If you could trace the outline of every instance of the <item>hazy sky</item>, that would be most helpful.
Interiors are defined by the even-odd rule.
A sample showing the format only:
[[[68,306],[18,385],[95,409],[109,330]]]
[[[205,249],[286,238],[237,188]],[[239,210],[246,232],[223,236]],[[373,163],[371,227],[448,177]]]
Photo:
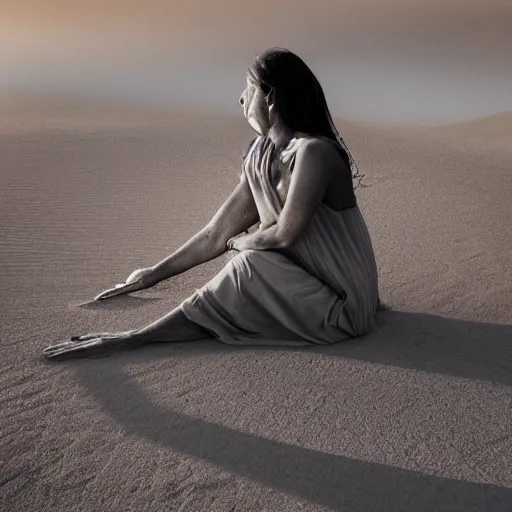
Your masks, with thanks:
[[[512,109],[512,0],[280,0],[237,0],[145,0],[90,0],[78,3],[73,0],[0,0],[0,89],[71,92],[89,96],[129,98],[172,105],[205,107],[236,113],[238,97],[244,85],[246,68],[256,53],[269,46],[285,46],[302,56],[321,81],[333,114],[355,119],[383,121],[441,122],[475,117]]]

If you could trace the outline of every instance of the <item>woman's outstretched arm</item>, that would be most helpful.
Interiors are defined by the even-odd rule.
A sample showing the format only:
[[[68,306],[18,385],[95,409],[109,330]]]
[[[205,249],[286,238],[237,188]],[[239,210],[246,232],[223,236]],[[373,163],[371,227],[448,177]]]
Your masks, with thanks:
[[[196,266],[216,258],[228,250],[227,243],[229,239],[246,231],[259,220],[259,215],[248,183],[244,175],[236,188],[212,218],[209,223],[172,254],[152,267],[136,270],[129,276],[125,282],[103,292],[96,296],[94,300],[100,300],[149,288],[164,280],[182,273]]]
[[[169,256],[152,267],[153,275],[151,281],[159,282],[182,273],[194,267],[214,259],[227,251],[226,243],[231,238],[247,230],[259,220],[259,216],[253,196],[245,176],[241,180],[235,189],[206,226],[193,236],[177,250]]]
[[[226,244],[228,239],[247,230],[260,219],[249,187],[244,177],[237,187],[217,212],[209,223],[175,252],[152,268],[153,278],[146,287],[153,286],[157,282],[179,274],[219,256],[227,250]],[[129,345],[157,341],[171,341],[193,339],[207,336],[208,333],[185,317],[178,307],[171,313],[141,329],[116,333],[97,333],[74,337],[69,341],[48,347],[43,352],[46,358],[52,359],[110,345]]]

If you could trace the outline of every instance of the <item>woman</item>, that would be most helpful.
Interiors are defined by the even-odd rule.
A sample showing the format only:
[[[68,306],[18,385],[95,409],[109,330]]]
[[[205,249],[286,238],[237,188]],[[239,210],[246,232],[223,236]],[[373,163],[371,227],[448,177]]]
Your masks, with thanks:
[[[124,284],[100,294],[97,299],[145,289],[232,250],[234,256],[214,278],[167,315],[144,328],[115,333],[95,333],[71,338],[72,341],[46,348],[43,355],[53,358],[97,347],[116,345],[132,346],[153,342],[181,341],[212,337],[228,344],[254,345],[275,344],[294,346],[317,344],[330,344],[365,334],[373,328],[379,303],[377,267],[370,237],[354,193],[353,179],[360,175],[350,153],[334,126],[321,86],[307,65],[297,56],[286,49],[271,48],[256,57],[248,70],[247,85],[240,98],[245,117],[258,135],[251,143],[244,157],[239,185],[206,226],[168,258],[150,268],[134,271]],[[260,227],[249,234],[249,229],[257,223]]]

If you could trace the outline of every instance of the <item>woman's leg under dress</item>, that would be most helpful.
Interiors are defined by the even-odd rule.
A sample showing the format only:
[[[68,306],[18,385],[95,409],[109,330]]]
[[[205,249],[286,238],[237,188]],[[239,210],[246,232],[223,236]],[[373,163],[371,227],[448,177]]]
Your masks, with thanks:
[[[132,340],[136,343],[144,344],[158,342],[172,342],[189,341],[213,337],[207,330],[194,322],[188,319],[182,311],[181,307],[177,307],[166,315],[145,327],[132,332]]]
[[[48,347],[43,351],[43,355],[48,358],[53,358],[80,353],[96,348],[116,346],[121,347],[135,347],[150,343],[189,341],[214,337],[207,330],[187,318],[179,306],[163,317],[140,329],[115,333],[101,332],[72,337],[71,341]]]

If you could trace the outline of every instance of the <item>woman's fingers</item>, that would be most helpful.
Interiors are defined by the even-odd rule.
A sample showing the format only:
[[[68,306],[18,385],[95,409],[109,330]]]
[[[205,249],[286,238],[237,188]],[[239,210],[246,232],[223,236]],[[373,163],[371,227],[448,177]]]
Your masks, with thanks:
[[[94,300],[100,300],[117,296],[139,290],[141,288],[139,282],[135,282],[131,283],[126,283],[117,285],[113,288],[106,290],[95,297]]]
[[[80,341],[101,337],[111,337],[113,333],[104,332],[102,333],[91,333],[83,335],[77,336],[72,336],[70,339],[73,341]]]
[[[94,339],[79,341],[69,342],[56,345],[47,348],[43,350],[43,353],[46,358],[50,359],[65,355],[68,355],[79,352],[96,347],[99,347],[103,345],[103,338],[92,338]]]
[[[53,352],[74,344],[73,342],[65,342],[60,344],[59,344],[48,347],[43,350],[44,355],[45,354]]]
[[[130,331],[112,332],[88,333],[88,334],[77,336],[72,336],[70,339],[73,341],[82,341],[91,339],[96,338],[111,339],[123,339],[130,335],[134,333],[134,330],[128,330]]]
[[[91,333],[79,336],[73,336],[70,341],[65,342],[50,346],[44,349],[42,352],[45,357],[50,359],[70,354],[77,353],[90,349],[102,347],[107,344],[114,345],[130,339],[136,332],[136,330],[128,330],[119,332]]]
[[[48,357],[62,350],[64,350],[74,346],[76,346],[77,342],[64,342],[66,343],[62,343],[51,346],[48,347],[43,350],[43,354]]]
[[[95,297],[94,300],[99,300],[114,297],[112,296],[120,295],[122,294],[124,289],[123,286],[116,285],[116,287],[108,289],[104,291]]]
[[[113,289],[109,289],[102,292],[96,296],[94,298],[95,302],[97,300],[101,300],[109,297],[112,290]]]
[[[153,271],[152,268],[145,268],[143,269],[137,269],[129,275],[125,283],[121,283],[116,285],[112,288],[106,290],[97,295],[93,300],[101,300],[141,290],[151,286],[151,281],[150,277]]]

